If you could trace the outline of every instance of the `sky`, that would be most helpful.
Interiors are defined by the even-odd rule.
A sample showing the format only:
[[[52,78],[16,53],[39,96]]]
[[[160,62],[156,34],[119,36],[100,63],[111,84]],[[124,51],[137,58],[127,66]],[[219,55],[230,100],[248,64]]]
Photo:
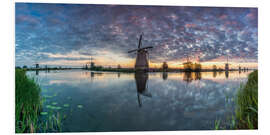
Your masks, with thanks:
[[[116,67],[119,63],[122,67],[133,67],[135,62],[136,53],[126,53],[130,50],[137,49],[138,43],[139,35],[143,33],[142,47],[147,46],[154,46],[149,51],[150,67],[159,67],[162,62],[166,61],[170,67],[181,67],[181,63],[185,62],[188,56],[191,61],[200,61],[203,67],[210,67],[214,64],[223,67],[228,58],[232,66],[239,66],[253,67],[257,68],[258,58],[258,8],[207,7],[162,6],[114,5],[72,4],[20,3],[16,3],[15,10],[15,66],[22,66],[24,65],[31,66],[38,62],[41,66],[47,65],[52,66],[65,66],[80,67],[86,64],[91,56],[97,65]]]

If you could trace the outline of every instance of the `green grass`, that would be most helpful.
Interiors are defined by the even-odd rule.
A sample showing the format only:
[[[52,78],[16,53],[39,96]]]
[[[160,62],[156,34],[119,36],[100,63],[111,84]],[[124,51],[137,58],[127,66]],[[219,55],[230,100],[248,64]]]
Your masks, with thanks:
[[[39,86],[33,78],[31,79],[26,75],[26,71],[22,69],[16,69],[15,72],[15,132],[18,133],[28,133],[53,131],[61,129],[59,126],[61,126],[61,122],[60,115],[54,116],[54,114],[49,114],[46,112],[42,112],[42,98],[40,94],[41,90]],[[49,118],[45,120],[40,120],[40,115],[45,115]],[[53,130],[43,125],[55,125],[57,126],[52,126]]]
[[[239,129],[257,129],[258,127],[258,72],[257,70],[248,75],[248,80],[245,86],[242,85],[237,95],[237,99],[236,102],[237,106],[236,111],[236,120],[239,122],[236,124],[236,128]]]
[[[247,83],[244,85],[240,85],[240,88],[235,98],[236,102],[235,118],[233,115],[232,117],[229,121],[230,125],[229,128],[232,129],[258,129],[258,70],[255,71],[249,74]],[[215,129],[224,129],[219,120],[216,120],[215,123]]]
[[[15,102],[16,102],[15,109],[16,129],[16,133],[29,132],[36,132],[36,130],[35,126],[38,125],[38,116],[42,107],[42,104],[40,95],[40,91],[41,91],[40,87],[36,84],[34,79],[30,79],[26,76],[25,72],[27,72],[25,70],[17,69],[15,71],[15,97],[16,95]]]

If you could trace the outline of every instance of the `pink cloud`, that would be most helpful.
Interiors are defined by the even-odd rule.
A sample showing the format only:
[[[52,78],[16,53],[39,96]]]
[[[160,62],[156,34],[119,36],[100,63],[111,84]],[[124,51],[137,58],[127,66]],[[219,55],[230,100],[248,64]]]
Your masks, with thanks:
[[[229,16],[225,15],[222,15],[218,18],[222,19],[222,20],[227,18]]]
[[[196,24],[185,24],[185,27],[189,28],[193,28],[196,27]]]

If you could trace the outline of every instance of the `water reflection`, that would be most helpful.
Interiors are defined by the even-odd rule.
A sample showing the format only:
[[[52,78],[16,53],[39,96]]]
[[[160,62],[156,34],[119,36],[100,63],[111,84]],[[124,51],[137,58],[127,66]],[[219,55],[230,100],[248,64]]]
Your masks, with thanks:
[[[217,74],[217,72],[215,70],[213,73],[213,78],[216,78]]]
[[[68,115],[63,122],[63,132],[96,131],[143,131],[150,130],[154,131],[187,130],[213,129],[217,118],[221,120],[225,120],[234,114],[234,98],[241,83],[245,81],[249,72],[242,72],[240,75],[238,71],[228,73],[230,74],[226,80],[226,73],[222,72],[210,72],[186,73],[182,72],[174,73],[167,72],[163,73],[123,73],[101,72],[78,70],[72,70],[68,71],[61,71],[48,73],[40,70],[38,77],[34,70],[27,73],[40,78],[40,85],[44,91],[41,93],[44,97],[48,97],[44,103],[44,111],[49,112],[51,108],[46,108],[47,105],[52,105],[53,102],[57,102],[57,106],[63,107],[58,111]],[[83,105],[83,108],[78,109],[77,105]],[[67,108],[62,105],[69,104]]]
[[[227,71],[225,71],[225,75],[228,80],[229,74],[229,72]]]
[[[168,76],[168,73],[167,72],[163,72],[162,75],[163,80],[167,80]]]
[[[137,94],[139,107],[143,106],[142,105],[141,99],[141,95],[148,97],[152,97],[151,93],[148,92],[147,82],[148,80],[148,73],[140,72],[136,72],[135,75],[136,86],[137,90]]]
[[[201,80],[202,77],[201,72],[185,72],[184,75],[183,80],[187,82],[188,83],[192,82],[194,80]]]

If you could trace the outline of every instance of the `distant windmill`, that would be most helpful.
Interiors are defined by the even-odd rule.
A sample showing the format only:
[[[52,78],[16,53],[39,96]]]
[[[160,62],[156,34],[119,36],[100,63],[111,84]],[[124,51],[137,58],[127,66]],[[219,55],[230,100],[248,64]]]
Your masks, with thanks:
[[[133,49],[135,50],[128,51],[128,53],[137,52],[137,54],[135,66],[135,70],[138,71],[138,70],[147,71],[149,67],[148,58],[148,49],[153,48],[153,46],[142,47],[141,49],[142,43],[142,36],[143,36],[141,33],[139,40],[138,49]]]
[[[33,64],[35,67],[35,69],[39,69],[39,64],[40,63],[36,62]]]
[[[86,63],[86,70],[88,68],[88,64],[90,68],[93,68],[95,66],[93,60],[95,60],[91,57],[93,56],[90,56],[89,60],[90,61]]]
[[[228,62],[228,54],[227,57],[227,63],[225,65],[225,71],[229,71],[229,66],[230,64]]]

